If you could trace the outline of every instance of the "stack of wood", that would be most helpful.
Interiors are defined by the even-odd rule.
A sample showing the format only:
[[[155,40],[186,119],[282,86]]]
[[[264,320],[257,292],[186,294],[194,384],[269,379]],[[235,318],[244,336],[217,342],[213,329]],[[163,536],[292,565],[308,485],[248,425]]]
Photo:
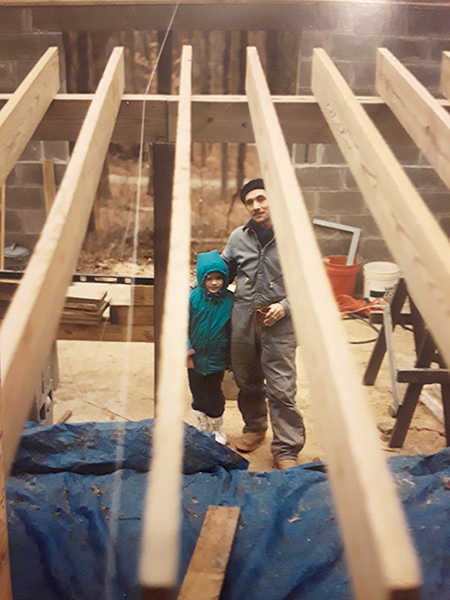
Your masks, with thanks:
[[[154,325],[154,286],[139,285],[132,288],[131,286],[116,286],[110,302],[110,323],[120,325],[128,325],[129,314],[131,305],[133,304],[133,318],[132,322],[133,326],[139,325],[144,326]]]
[[[78,324],[88,325],[93,324],[98,324],[102,321],[104,313],[109,304],[107,298],[107,285],[80,283],[70,286],[67,293],[63,311],[61,317],[61,323]]]
[[[69,287],[61,317],[61,323],[65,323],[85,325],[98,324],[102,321],[105,311],[109,305],[107,298],[108,286],[100,284],[78,283]],[[6,280],[0,280],[0,320],[4,317],[7,309],[17,288],[21,284],[19,280]]]

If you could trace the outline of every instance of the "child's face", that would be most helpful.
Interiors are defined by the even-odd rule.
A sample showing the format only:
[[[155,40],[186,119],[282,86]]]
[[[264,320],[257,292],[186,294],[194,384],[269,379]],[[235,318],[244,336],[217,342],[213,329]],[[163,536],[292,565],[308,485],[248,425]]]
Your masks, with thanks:
[[[212,271],[206,275],[205,280],[205,286],[208,292],[215,294],[220,291],[223,286],[224,282],[223,274],[217,271]]]

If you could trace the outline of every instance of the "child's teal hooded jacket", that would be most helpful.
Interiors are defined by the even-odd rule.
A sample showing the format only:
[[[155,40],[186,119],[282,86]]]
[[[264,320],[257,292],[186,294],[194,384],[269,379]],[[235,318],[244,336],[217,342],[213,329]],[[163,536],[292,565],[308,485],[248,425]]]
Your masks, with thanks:
[[[228,268],[218,252],[218,250],[199,254],[197,258],[197,278],[198,286],[190,292],[189,317],[189,347],[195,350],[193,357],[195,371],[203,375],[226,370],[230,363],[230,347],[231,313],[233,298],[233,293],[227,289],[228,275]],[[223,274],[224,280],[223,288],[219,292],[212,294],[206,290],[204,283],[206,275],[213,271],[217,271]]]

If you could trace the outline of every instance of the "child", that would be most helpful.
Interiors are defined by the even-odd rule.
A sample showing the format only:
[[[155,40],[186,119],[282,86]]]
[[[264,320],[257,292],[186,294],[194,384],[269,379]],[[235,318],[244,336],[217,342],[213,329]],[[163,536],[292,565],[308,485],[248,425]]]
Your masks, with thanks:
[[[203,431],[212,431],[215,435],[216,441],[226,445],[226,437],[223,421],[225,401],[221,386],[225,371],[230,365],[230,325],[233,296],[232,292],[227,290],[228,274],[227,266],[216,250],[199,254],[197,260],[197,287],[191,291],[189,307],[189,333],[188,372],[189,384],[193,399],[192,405],[197,428]]]

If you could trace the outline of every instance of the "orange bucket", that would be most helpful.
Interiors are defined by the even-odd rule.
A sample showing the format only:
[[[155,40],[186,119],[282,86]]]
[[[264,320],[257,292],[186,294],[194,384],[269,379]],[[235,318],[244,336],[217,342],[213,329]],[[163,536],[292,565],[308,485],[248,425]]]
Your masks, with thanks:
[[[333,290],[334,296],[336,297],[341,294],[345,294],[353,297],[355,290],[356,280],[360,265],[360,261],[355,258],[354,265],[347,265],[347,256],[341,255],[332,255],[324,258],[324,265]]]

